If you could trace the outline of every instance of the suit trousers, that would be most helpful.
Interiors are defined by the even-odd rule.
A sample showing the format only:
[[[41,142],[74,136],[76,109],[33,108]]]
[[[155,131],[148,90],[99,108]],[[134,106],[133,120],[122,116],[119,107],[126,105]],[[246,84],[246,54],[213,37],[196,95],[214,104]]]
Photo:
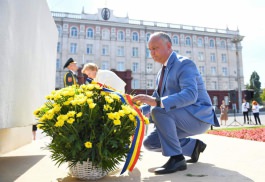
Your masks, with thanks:
[[[151,107],[151,116],[155,126],[154,130],[145,138],[144,143],[145,148],[152,151],[162,151],[163,156],[172,156],[182,154],[190,157],[192,154],[196,144],[196,139],[188,137],[194,135],[201,134],[207,131],[211,125],[208,123],[203,122],[194,117],[191,113],[187,112],[184,108],[174,109],[168,112],[165,111],[165,109],[158,107]]]

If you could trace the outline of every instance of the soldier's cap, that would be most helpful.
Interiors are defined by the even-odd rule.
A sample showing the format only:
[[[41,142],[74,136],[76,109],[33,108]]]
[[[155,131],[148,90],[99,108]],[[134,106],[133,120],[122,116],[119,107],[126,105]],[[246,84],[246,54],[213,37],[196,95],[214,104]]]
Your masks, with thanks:
[[[69,66],[71,62],[72,63],[77,63],[72,59],[74,58],[69,58],[65,64],[63,68],[65,68]]]

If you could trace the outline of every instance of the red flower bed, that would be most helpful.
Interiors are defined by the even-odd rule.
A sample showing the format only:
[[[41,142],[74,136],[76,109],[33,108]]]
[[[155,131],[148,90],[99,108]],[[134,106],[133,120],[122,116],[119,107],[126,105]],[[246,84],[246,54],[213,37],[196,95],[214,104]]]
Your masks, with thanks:
[[[257,128],[255,129],[245,129],[229,131],[223,130],[213,130],[206,132],[209,134],[211,134],[223,136],[237,138],[249,140],[265,142],[265,128]]]

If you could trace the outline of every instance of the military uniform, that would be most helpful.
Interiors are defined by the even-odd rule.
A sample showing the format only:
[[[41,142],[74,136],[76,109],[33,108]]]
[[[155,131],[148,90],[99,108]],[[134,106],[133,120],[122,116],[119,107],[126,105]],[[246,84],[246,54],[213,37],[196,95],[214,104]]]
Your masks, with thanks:
[[[64,79],[64,87],[70,86],[73,85],[78,84],[77,74],[76,76],[73,71],[69,70],[66,74],[65,72]],[[69,58],[66,63],[65,62],[64,68],[66,68],[72,63],[77,63],[71,58]]]
[[[64,87],[65,87],[77,84],[78,83],[77,78],[78,77],[69,70],[69,72],[67,72],[64,76]]]

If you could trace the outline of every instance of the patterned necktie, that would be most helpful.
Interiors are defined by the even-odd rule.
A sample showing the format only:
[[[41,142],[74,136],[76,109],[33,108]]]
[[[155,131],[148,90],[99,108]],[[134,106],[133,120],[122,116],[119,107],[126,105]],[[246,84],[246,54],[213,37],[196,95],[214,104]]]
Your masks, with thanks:
[[[158,93],[160,96],[162,84],[165,70],[166,66],[163,66],[162,69],[160,76],[160,78],[158,88]]]

